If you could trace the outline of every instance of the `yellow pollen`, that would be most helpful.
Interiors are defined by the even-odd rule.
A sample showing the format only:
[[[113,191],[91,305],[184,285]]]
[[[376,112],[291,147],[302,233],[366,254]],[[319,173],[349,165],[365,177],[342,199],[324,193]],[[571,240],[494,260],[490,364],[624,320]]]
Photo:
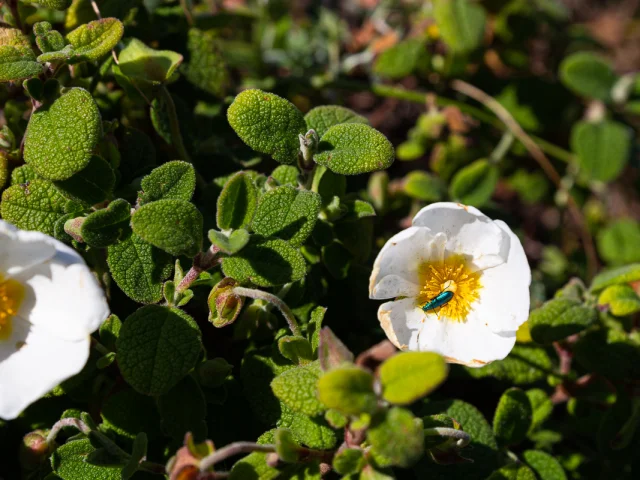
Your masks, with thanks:
[[[11,320],[17,313],[24,296],[24,287],[18,282],[12,279],[4,280],[0,275],[0,341],[8,339],[12,330]]]
[[[422,288],[417,298],[417,303],[420,308],[446,290],[454,293],[452,299],[445,305],[427,313],[435,313],[440,319],[444,318],[458,322],[464,322],[472,309],[472,305],[479,297],[479,293],[482,287],[480,282],[481,272],[472,271],[467,261],[460,255],[453,255],[442,261],[426,262],[420,265],[418,269],[420,284]]]

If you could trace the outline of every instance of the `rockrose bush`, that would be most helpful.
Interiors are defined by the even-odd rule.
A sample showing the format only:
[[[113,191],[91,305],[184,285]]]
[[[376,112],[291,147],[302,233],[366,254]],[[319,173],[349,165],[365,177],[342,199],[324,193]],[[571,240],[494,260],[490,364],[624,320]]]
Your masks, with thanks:
[[[0,479],[47,480],[384,479],[573,480],[637,478],[640,467],[640,187],[637,152],[640,103],[640,68],[636,2],[539,0],[358,0],[330,1],[241,0],[3,0],[0,11]]]

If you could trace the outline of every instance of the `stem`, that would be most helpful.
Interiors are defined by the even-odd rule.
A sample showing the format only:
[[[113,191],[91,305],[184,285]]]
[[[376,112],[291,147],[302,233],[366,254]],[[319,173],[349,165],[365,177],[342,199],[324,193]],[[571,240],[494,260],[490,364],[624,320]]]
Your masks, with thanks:
[[[234,442],[210,454],[202,459],[200,463],[200,471],[204,472],[210,469],[213,465],[230,457],[244,453],[259,452],[263,452],[268,453],[275,452],[276,448],[275,445],[269,444],[265,444],[263,445],[251,442]]]
[[[493,112],[525,147],[534,159],[557,188],[561,188],[562,178],[541,148],[522,128],[508,111],[495,99],[476,87],[460,80],[455,80],[450,84],[453,89],[476,100]],[[573,197],[569,196],[568,201],[569,210],[578,225],[581,238],[587,259],[588,267],[588,277],[592,278],[598,268],[598,260],[593,240],[585,220]]]
[[[65,427],[71,426],[76,428],[83,433],[88,435],[91,430],[85,423],[78,419],[74,418],[66,418],[58,421],[54,424],[49,433],[46,440],[47,443],[50,444],[55,441],[55,439],[60,431]]]
[[[7,4],[11,11],[11,13],[14,18],[14,19],[16,26],[21,32],[26,33],[19,14],[18,7],[18,0],[7,0]]]
[[[163,465],[145,460],[140,463],[139,466],[140,469],[147,472],[163,475],[166,473],[166,467]]]
[[[100,354],[105,355],[106,355],[112,352],[98,341],[92,337],[91,339],[91,343],[92,345]]]
[[[180,4],[183,11],[186,19],[189,26],[193,26],[194,22],[193,16],[189,8],[189,5],[187,4],[187,0],[180,0]]]
[[[198,277],[203,270],[198,265],[194,264],[180,282],[176,288],[176,292],[180,293],[188,289],[190,286]]]
[[[490,155],[490,159],[492,163],[496,164],[502,160],[507,153],[511,147],[515,138],[511,131],[507,131],[503,133],[503,134],[498,144],[494,149]]]
[[[302,335],[300,328],[291,309],[276,295],[260,290],[241,287],[236,287],[232,290],[235,294],[249,298],[263,300],[276,306],[280,311],[286,320],[293,335],[300,336]]]
[[[101,13],[97,4],[95,1],[96,0],[90,0],[91,5],[98,19],[102,19]]]
[[[456,445],[458,448],[462,448],[466,446],[470,443],[471,438],[469,434],[461,430],[457,430],[453,428],[441,427],[432,427],[434,428],[425,429],[424,432],[425,436],[441,436],[455,439],[457,440]]]

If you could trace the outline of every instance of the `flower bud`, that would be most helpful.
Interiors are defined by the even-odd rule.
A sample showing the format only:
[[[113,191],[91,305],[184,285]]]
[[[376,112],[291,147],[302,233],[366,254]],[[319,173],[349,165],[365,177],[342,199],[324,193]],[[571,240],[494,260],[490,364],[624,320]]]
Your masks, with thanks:
[[[22,467],[27,470],[36,470],[41,464],[45,462],[48,457],[53,450],[46,440],[47,433],[43,430],[36,430],[25,435],[20,446],[19,456],[19,460]]]
[[[220,328],[228,325],[234,322],[238,316],[244,303],[244,298],[232,292],[237,283],[232,278],[225,278],[216,285],[212,289],[208,299],[209,311],[209,321],[216,327]]]
[[[207,472],[200,472],[200,461],[205,457],[215,451],[215,447],[211,439],[199,444],[194,443],[192,434],[189,431],[185,436],[184,444],[169,461],[166,466],[166,470],[170,480],[197,480],[210,478]]]

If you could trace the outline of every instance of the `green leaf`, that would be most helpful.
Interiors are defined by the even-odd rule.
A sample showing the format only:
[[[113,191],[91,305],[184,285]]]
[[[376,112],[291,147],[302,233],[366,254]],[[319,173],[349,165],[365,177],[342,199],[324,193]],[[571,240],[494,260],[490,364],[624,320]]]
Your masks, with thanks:
[[[139,309],[127,318],[122,328],[117,342],[118,362],[123,377],[135,390],[147,395],[161,395],[166,393],[175,385],[193,368],[202,348],[200,331],[195,321],[182,310],[153,305],[148,305]]]
[[[511,464],[501,468],[490,475],[486,480],[537,480],[535,475],[531,469],[524,465]]]
[[[434,8],[433,13],[442,38],[449,47],[455,53],[467,53],[472,51],[479,47],[482,41],[485,28],[486,14],[484,8],[477,3],[472,2],[468,0],[437,0],[434,4]]]
[[[552,456],[544,452],[536,450],[527,450],[522,454],[524,460],[535,472],[540,480],[566,480],[567,478],[563,469],[559,462]]]
[[[57,10],[65,10],[71,6],[72,0],[21,0],[25,3],[32,3],[40,5],[49,8]]]
[[[388,168],[394,161],[394,150],[392,145],[382,133],[367,125],[356,123],[346,123],[333,126],[322,136],[319,147],[321,152],[314,156],[314,161],[320,165],[326,166],[332,172],[345,175],[352,175],[371,172]]]
[[[264,287],[281,285],[302,279],[306,273],[306,264],[301,253],[284,240],[278,239],[264,239],[258,236],[253,236],[247,246],[233,256],[224,258],[222,264],[222,269],[225,275],[234,279],[240,283],[250,282],[256,285]]]
[[[162,426],[164,431],[175,440],[180,441],[184,440],[186,432],[191,432],[196,442],[205,441],[207,436],[207,426],[205,419],[207,412],[205,397],[199,385],[191,376],[187,375],[169,391],[158,398],[158,409],[162,418]]]
[[[434,202],[442,199],[445,190],[442,182],[436,177],[426,172],[418,170],[414,170],[406,176],[402,185],[405,193],[412,198],[428,202]]]
[[[118,65],[122,73],[128,77],[147,81],[157,84],[166,82],[172,75],[183,61],[183,56],[175,52],[167,50],[155,50],[149,47],[143,42],[134,38],[125,40],[125,47],[120,52],[118,58]]]
[[[143,432],[139,432],[136,436],[134,440],[131,456],[121,473],[121,480],[129,480],[138,470],[142,461],[146,460],[148,440],[147,435]]]
[[[47,52],[42,54],[38,56],[36,60],[41,63],[47,63],[45,62],[55,63],[59,63],[66,62],[74,56],[74,51],[72,45],[66,45],[63,49],[56,51]]]
[[[419,459],[424,454],[424,428],[421,420],[414,417],[410,411],[399,407],[393,407],[383,413],[383,419],[375,422],[367,431],[367,439],[371,446],[371,450],[378,465],[383,466],[397,466],[405,468],[409,467]]]
[[[310,318],[309,322],[307,326],[307,332],[312,349],[315,354],[318,351],[320,338],[320,334],[325,314],[327,310],[326,308],[321,306],[317,306],[311,311]]]
[[[118,316],[111,314],[101,325],[99,329],[99,334],[101,343],[106,347],[111,350],[115,350],[115,344],[122,326],[122,323]]]
[[[400,79],[408,76],[415,72],[416,69],[428,62],[428,54],[424,38],[420,37],[416,37],[407,39],[397,43],[384,51],[377,57],[373,67],[374,73],[383,77],[394,79]]]
[[[68,442],[55,449],[51,457],[51,465],[54,472],[60,479],[65,480],[91,479],[94,480],[121,480],[121,473],[122,465],[98,466],[85,461],[88,455],[96,451],[95,447],[91,443],[89,439],[81,439]]]
[[[156,303],[162,299],[162,283],[171,273],[173,266],[172,259],[170,255],[146,242],[135,233],[131,233],[120,242],[109,246],[107,252],[107,261],[112,277],[116,283],[125,294],[134,300],[141,303]]]
[[[293,362],[295,364],[302,364],[307,363],[313,359],[313,353],[311,343],[306,338],[299,336],[285,336],[278,339],[278,348],[282,356]]]
[[[289,165],[281,165],[276,167],[271,174],[271,177],[275,179],[280,185],[290,185],[296,187],[298,186],[298,177],[300,172],[297,167]]]
[[[132,128],[125,128],[118,139],[121,158],[119,169],[122,174],[124,184],[130,182],[135,178],[149,171],[156,162],[156,153],[154,145],[150,138],[146,134],[139,130]]]
[[[289,164],[297,161],[300,145],[298,135],[306,133],[307,129],[306,124],[301,112],[291,103],[285,99],[273,94],[256,89],[248,89],[237,95],[227,112],[228,121],[240,138],[253,150],[271,155],[278,163]]]
[[[131,207],[129,203],[122,199],[117,199],[109,204],[107,208],[95,211],[87,216],[81,226],[81,235],[84,241],[89,245],[96,248],[104,248],[115,243],[128,229],[128,226],[131,215]]]
[[[24,230],[37,230],[49,235],[53,235],[55,222],[66,213],[64,208],[67,201],[55,188],[49,181],[36,179],[28,183],[11,186],[2,193],[2,201],[0,205],[0,212],[3,219]]]
[[[213,388],[220,387],[228,376],[233,371],[233,366],[224,359],[222,358],[214,358],[202,363],[197,367],[197,373],[200,384],[208,388]]]
[[[124,33],[124,26],[121,21],[115,18],[102,18],[82,25],[67,34],[66,39],[72,45],[74,52],[71,63],[90,61],[95,61],[108,54],[118,43],[121,39]]]
[[[348,475],[360,472],[366,464],[366,460],[364,457],[363,450],[356,448],[345,448],[338,451],[334,457],[332,463],[334,470],[341,475]]]
[[[345,177],[334,173],[322,166],[319,166],[315,169],[312,184],[312,190],[321,196],[323,205],[326,206],[333,202],[335,197],[343,197],[346,193],[347,182]]]
[[[585,306],[580,302],[569,299],[554,299],[547,302],[541,307],[535,310],[531,313],[528,321],[532,339],[538,343],[546,344],[562,339],[579,332],[587,328],[597,320],[597,312],[592,308]]]
[[[287,370],[276,377],[271,383],[271,387],[276,397],[293,410],[308,416],[317,416],[323,414],[326,409],[322,403],[316,397],[316,385],[321,375],[321,369],[317,361],[310,364],[296,367],[292,369]]]
[[[159,167],[155,168],[151,173],[143,178],[141,182],[142,192],[139,193],[140,203],[143,204],[163,199],[175,199],[187,201],[191,200],[196,187],[196,175],[195,170],[191,164],[187,162],[177,160],[168,162]]]
[[[531,424],[532,410],[528,396],[522,390],[515,388],[511,388],[504,393],[500,399],[494,416],[493,427],[494,433],[500,444],[505,445],[513,445],[521,442],[525,438]]]
[[[622,267],[606,270],[595,276],[592,282],[590,289],[591,291],[596,292],[612,285],[622,284],[634,282],[640,279],[640,263],[635,263],[637,264],[627,265]]]
[[[223,252],[232,255],[236,253],[246,246],[250,239],[250,236],[247,230],[241,229],[232,231],[228,236],[221,232],[211,229],[208,233],[208,237],[212,244],[219,248]]]
[[[24,159],[41,176],[50,180],[65,180],[84,169],[89,164],[95,147],[102,136],[102,123],[99,110],[90,93],[82,88],[71,88],[52,103],[41,106],[31,116],[24,140]]]
[[[345,365],[326,372],[319,380],[317,386],[319,400],[328,408],[334,409],[348,415],[356,415],[362,413],[372,413],[377,406],[377,398],[373,389],[374,378],[369,372],[358,367]]]
[[[591,179],[607,182],[615,179],[621,172],[627,163],[631,148],[631,132],[627,127],[620,123],[608,120],[604,120],[596,123],[581,121],[574,124],[571,134],[571,146],[577,157],[578,163],[582,171],[586,173]]]
[[[596,239],[598,252],[605,261],[611,264],[617,265],[628,264],[640,261],[640,253],[637,246],[640,242],[640,224],[632,219],[620,219],[599,230]]]
[[[314,129],[319,137],[323,136],[329,128],[335,125],[346,123],[354,123],[369,124],[368,120],[364,117],[349,109],[341,106],[332,105],[330,106],[321,106],[311,109],[304,117],[308,129]]]
[[[427,395],[441,384],[447,378],[448,367],[443,357],[436,353],[430,352],[403,352],[395,355],[384,362],[379,369],[379,376],[383,389],[382,395],[385,400],[391,403],[401,405],[407,405]]]
[[[217,200],[217,225],[221,230],[236,229],[242,228],[249,225],[254,215],[256,209],[258,194],[257,190],[250,176],[244,172],[238,172],[227,180]]]
[[[454,199],[463,203],[479,207],[487,203],[490,199],[497,185],[499,174],[497,167],[485,159],[481,159],[474,162],[458,171],[453,178],[450,187],[450,194]]]
[[[202,239],[203,219],[202,215],[192,203],[183,200],[171,199],[164,199],[143,205],[132,215],[131,226],[134,232],[147,242],[175,256],[183,255],[193,257],[202,249]]]
[[[541,426],[544,422],[551,414],[553,410],[553,403],[546,393],[541,389],[529,389],[525,392],[530,402],[532,409],[532,421],[529,429],[529,433]]]
[[[125,389],[111,395],[104,401],[100,413],[103,422],[102,427],[106,431],[113,432],[129,440],[133,440],[139,432],[146,432],[150,438],[157,438],[162,436],[159,425],[160,420],[154,399],[130,389]]]
[[[628,285],[613,285],[603,290],[598,299],[598,303],[600,307],[605,307],[609,309],[614,316],[625,316],[633,314],[640,311],[640,298],[633,288]]]
[[[606,102],[611,101],[611,91],[617,80],[617,76],[607,61],[590,52],[579,52],[566,57],[560,65],[560,78],[563,84],[578,95],[592,98]]]
[[[43,65],[37,62],[35,56],[29,47],[4,45],[0,45],[0,82],[6,82],[22,80],[40,75],[43,71]]]
[[[35,39],[39,49],[44,53],[62,50],[66,44],[61,34],[57,31],[52,29],[52,27],[50,23],[46,21],[38,22],[33,25],[33,31],[35,35]]]
[[[277,237],[289,241],[292,246],[301,246],[314,229],[321,206],[321,198],[316,192],[302,191],[290,186],[281,186],[265,193],[260,199],[251,225],[254,232],[267,237]]]
[[[274,441],[276,449],[276,452],[280,460],[290,463],[294,463],[299,461],[301,456],[301,447],[295,442],[294,437],[291,431],[286,429],[277,429],[274,434]]]
[[[301,413],[292,410],[284,404],[281,403],[281,416],[276,425],[281,428],[287,428],[291,430],[296,441],[311,448],[328,450],[334,448],[337,440],[335,431],[330,428],[322,418],[311,418]]]
[[[27,184],[33,180],[37,179],[38,177],[34,170],[31,166],[27,165],[23,165],[14,169],[11,174],[11,185]]]
[[[636,342],[631,341],[626,332],[611,328],[590,331],[579,337],[578,341],[573,347],[574,359],[584,370],[602,375],[609,380],[640,378],[640,351]]]
[[[67,179],[53,182],[54,186],[66,197],[73,200],[79,201],[91,206],[99,203],[107,199],[111,196],[116,180],[115,173],[109,164],[102,158],[96,155],[92,155],[88,164],[84,169],[76,173]]]
[[[223,97],[230,82],[229,75],[220,42],[217,37],[215,31],[204,31],[194,28],[190,28],[188,34],[187,47],[189,51],[189,61],[184,72],[187,79],[190,83],[211,94],[218,97]]]
[[[524,385],[536,382],[545,378],[552,369],[552,361],[544,348],[532,344],[528,345],[516,344],[510,353],[505,359],[493,362],[481,368],[474,368],[466,367],[465,369],[468,374],[474,378],[480,378],[493,377],[499,380],[511,382],[516,385]]]

